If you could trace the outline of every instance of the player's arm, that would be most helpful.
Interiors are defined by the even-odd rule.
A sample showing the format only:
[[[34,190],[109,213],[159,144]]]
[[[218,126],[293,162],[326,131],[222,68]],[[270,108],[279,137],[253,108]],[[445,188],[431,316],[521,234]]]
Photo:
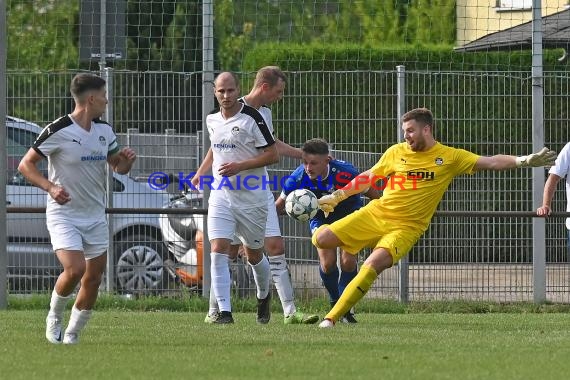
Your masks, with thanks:
[[[237,162],[231,162],[220,165],[219,172],[220,175],[228,177],[235,175],[242,171],[250,169],[257,168],[273,164],[279,162],[279,155],[277,150],[276,143],[269,146],[262,149],[261,154],[249,159]]]
[[[210,147],[202,162],[200,166],[197,170],[194,176],[192,177],[191,182],[193,186],[198,187],[198,186],[200,182],[200,178],[210,171],[212,167],[213,161],[213,152],[211,148]]]
[[[325,216],[334,211],[334,209],[337,205],[339,203],[351,196],[369,191],[371,182],[375,180],[375,176],[369,169],[354,178],[347,184],[343,188],[336,190],[331,194],[319,198],[319,207],[325,212]]]
[[[371,186],[363,195],[369,198],[370,199],[376,199],[380,198],[380,192],[375,188]]]
[[[543,193],[543,199],[542,206],[537,209],[537,216],[546,216],[550,215],[551,211],[551,204],[556,187],[561,178],[560,176],[551,173],[546,181]]]
[[[19,163],[18,170],[27,180],[35,186],[44,190],[59,204],[66,204],[71,198],[63,186],[55,184],[47,179],[40,171],[37,166],[40,161],[44,159],[44,157],[38,153],[31,147]]]
[[[284,194],[285,193],[281,193],[281,194],[275,201],[275,206],[278,214],[281,215],[285,213],[285,198],[283,198]]]
[[[541,151],[525,156],[496,155],[492,156],[481,156],[476,162],[473,169],[476,170],[503,170],[521,167],[532,167],[553,166],[557,156],[556,152],[545,147]]]
[[[277,147],[278,152],[280,156],[284,156],[299,159],[301,159],[302,155],[302,151],[300,148],[296,148],[278,139],[275,139]]]
[[[108,156],[107,161],[113,170],[115,172],[119,174],[127,174],[131,170],[132,166],[136,159],[136,155],[135,151],[131,148],[127,147],[123,147],[117,152]]]

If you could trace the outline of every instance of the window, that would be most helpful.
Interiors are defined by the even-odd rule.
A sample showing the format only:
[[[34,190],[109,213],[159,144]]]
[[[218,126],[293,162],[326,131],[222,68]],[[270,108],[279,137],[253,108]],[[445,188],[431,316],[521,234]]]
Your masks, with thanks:
[[[532,9],[532,5],[533,1],[531,0],[497,0],[497,7],[503,10],[528,10]]]

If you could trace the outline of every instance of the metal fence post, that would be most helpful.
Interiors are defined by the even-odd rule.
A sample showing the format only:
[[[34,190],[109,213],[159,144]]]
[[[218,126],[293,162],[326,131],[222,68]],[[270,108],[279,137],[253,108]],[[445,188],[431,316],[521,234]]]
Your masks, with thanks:
[[[172,136],[176,134],[177,130],[175,129],[165,129],[164,132],[164,139],[165,143],[164,148],[164,162],[162,167],[168,171],[172,171],[172,167],[173,166],[169,165],[169,161],[171,153],[171,149],[169,149],[170,145],[171,145],[171,141],[173,141],[173,137]],[[172,163],[174,161],[170,161],[172,165]]]
[[[539,151],[544,145],[544,108],[543,104],[544,98],[543,78],[542,35],[542,25],[541,4],[541,0],[533,0],[532,39],[532,139],[533,151]],[[545,220],[542,218],[533,218],[532,222],[533,230],[533,237],[532,241],[533,253],[533,297],[535,303],[543,303],[546,299],[546,293]],[[534,168],[532,171],[532,190],[533,208],[535,209],[542,204],[542,195],[544,184],[544,168]]]
[[[402,116],[405,112],[406,107],[405,72],[405,66],[400,65],[396,67],[397,71],[397,121],[396,126],[397,130],[398,142],[403,139],[402,129],[400,127],[400,121]],[[399,301],[403,303],[407,303],[409,299],[409,264],[408,257],[406,256],[399,261]]]
[[[113,230],[114,232],[113,220],[114,214],[108,216],[109,243],[107,255],[107,260],[106,281],[105,290],[111,293],[114,289],[115,272],[114,253],[114,241]],[[102,75],[106,81],[107,95],[108,102],[106,107],[105,116],[106,121],[113,126],[114,115],[113,104],[114,87],[113,80],[113,68],[104,68]],[[113,208],[113,172],[107,165],[107,208]]]
[[[0,124],[4,126],[3,130],[5,130],[6,110],[6,63],[7,59],[6,16],[6,1],[0,0],[0,120]],[[7,309],[7,255],[5,250],[0,255],[0,309]],[[6,232],[6,204],[0,209],[0,246],[5,248],[7,243]],[[6,173],[7,168],[6,155],[7,157],[6,146],[6,137],[3,131],[0,135],[0,146],[2,147],[0,155],[0,172]],[[2,176],[0,183],[0,199],[6,199],[6,176]]]
[[[202,16],[203,22],[202,33],[203,46],[202,77],[202,124],[204,127],[206,117],[214,107],[214,95],[213,91],[214,71],[214,48],[213,19],[214,17],[212,0],[204,0],[202,8]],[[211,281],[210,270],[210,253],[211,249],[207,232],[207,215],[203,219],[203,284],[202,293],[204,297],[209,297]],[[202,143],[204,156],[210,147],[209,135],[206,133],[202,133]],[[208,186],[206,186],[203,192],[204,208],[208,208],[208,201],[210,193]]]

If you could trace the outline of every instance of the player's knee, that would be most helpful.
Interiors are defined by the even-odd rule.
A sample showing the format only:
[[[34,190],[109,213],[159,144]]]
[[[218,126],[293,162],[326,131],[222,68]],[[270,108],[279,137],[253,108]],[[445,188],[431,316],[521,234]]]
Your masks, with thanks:
[[[326,233],[324,232],[328,231],[328,229],[327,225],[321,225],[313,232],[311,240],[312,240],[312,244],[317,248],[327,248],[326,245],[327,244]]]
[[[263,260],[264,256],[263,251],[263,249],[259,249],[245,248],[244,246],[244,251],[248,261],[251,265],[256,265]]]
[[[332,272],[336,269],[336,262],[328,262],[324,261],[326,262],[321,262],[321,268],[322,272],[326,274],[330,274]]]
[[[365,261],[365,265],[366,264],[375,269],[378,274],[387,269],[391,267],[395,262],[394,258],[389,250],[384,248],[377,248],[371,253]]]
[[[86,271],[86,269],[85,265],[77,265],[72,267],[72,266],[65,268],[64,272],[61,274],[64,276],[70,281],[74,283],[78,283],[83,277]]]
[[[102,279],[102,274],[96,273],[86,273],[86,274],[81,280],[81,286],[84,287],[89,290],[98,289],[101,283]]]
[[[344,251],[343,251],[340,257],[340,266],[342,271],[345,272],[354,272],[357,268],[357,260],[356,255],[353,255]]]
[[[280,236],[276,237],[269,237],[265,238],[264,248],[268,256],[276,256],[283,255],[285,250],[284,239]]]
[[[241,250],[243,254],[243,246],[239,245],[233,245],[233,243],[230,247],[229,254],[230,259],[233,260],[237,258],[240,252],[240,250]]]

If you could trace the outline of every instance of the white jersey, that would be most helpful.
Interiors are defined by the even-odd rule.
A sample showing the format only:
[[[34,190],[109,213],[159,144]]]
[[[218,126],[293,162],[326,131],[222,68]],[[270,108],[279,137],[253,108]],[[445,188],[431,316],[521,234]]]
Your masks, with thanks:
[[[550,168],[549,173],[554,174],[562,178],[565,178],[565,185],[567,201],[567,206],[566,210],[570,211],[570,152],[570,143],[567,143],[558,155],[554,166]],[[566,218],[566,226],[570,231],[570,218]]]
[[[279,222],[279,218],[275,206],[275,199],[270,187],[269,185],[266,190],[267,192],[268,214],[265,232],[265,236],[268,237],[281,236],[281,232]],[[265,120],[270,131],[273,137],[275,135],[274,128],[272,122],[272,114],[271,110],[268,106],[262,105],[258,110]],[[243,96],[238,100],[242,103],[249,105]]]
[[[272,135],[273,137],[274,135],[274,128],[272,122],[272,113],[270,108],[264,105],[262,105],[258,110],[257,108],[258,111],[263,117]],[[247,102],[244,97],[240,97],[239,102],[240,102],[249,106],[250,106]]]
[[[115,135],[110,125],[98,119],[92,121],[91,130],[87,131],[74,122],[68,114],[45,127],[33,145],[35,151],[48,159],[48,178],[51,182],[63,186],[69,194],[71,199],[68,203],[60,206],[48,193],[47,198],[46,218],[48,222],[60,221],[91,220],[99,220],[105,217],[105,185],[107,157],[119,150]]]
[[[267,171],[265,166],[242,171],[233,177],[224,177],[218,174],[220,166],[225,163],[241,161],[256,157],[260,154],[260,149],[273,145],[275,141],[264,119],[258,111],[251,107],[244,104],[236,115],[226,119],[218,112],[207,116],[206,121],[213,154],[212,172],[213,178],[209,202],[211,204],[228,204],[232,207],[246,208],[262,206],[267,204],[266,187],[262,183],[267,177]]]

